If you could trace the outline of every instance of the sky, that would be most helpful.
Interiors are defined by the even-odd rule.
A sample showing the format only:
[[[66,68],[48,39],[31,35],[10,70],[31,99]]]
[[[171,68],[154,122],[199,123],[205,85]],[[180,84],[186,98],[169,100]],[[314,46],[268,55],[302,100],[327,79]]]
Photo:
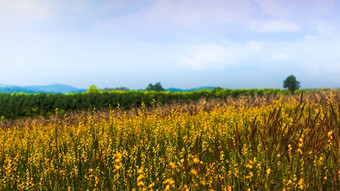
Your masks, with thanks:
[[[185,89],[206,86],[218,86],[231,89],[242,88],[283,88],[283,80],[291,74],[295,75],[302,88],[340,88],[340,0],[179,0],[0,0],[0,84],[25,86],[32,85],[43,85],[59,83],[70,85],[79,88],[87,88],[93,84],[100,88],[125,86],[131,89],[143,89],[150,83],[160,82],[164,88],[175,87]]]

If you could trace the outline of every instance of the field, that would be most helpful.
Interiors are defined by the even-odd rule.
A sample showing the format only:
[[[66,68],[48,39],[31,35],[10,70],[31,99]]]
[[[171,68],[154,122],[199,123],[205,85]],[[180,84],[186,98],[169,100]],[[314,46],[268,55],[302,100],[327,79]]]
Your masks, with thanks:
[[[118,107],[110,110],[92,110],[61,114],[56,110],[55,114],[47,118],[38,118],[0,121],[0,190],[340,190],[340,93],[336,91],[312,92],[303,95],[281,95],[277,97],[263,96],[231,98],[227,100],[202,100],[190,103],[161,105],[154,101],[151,107],[142,106],[129,110],[123,110]]]

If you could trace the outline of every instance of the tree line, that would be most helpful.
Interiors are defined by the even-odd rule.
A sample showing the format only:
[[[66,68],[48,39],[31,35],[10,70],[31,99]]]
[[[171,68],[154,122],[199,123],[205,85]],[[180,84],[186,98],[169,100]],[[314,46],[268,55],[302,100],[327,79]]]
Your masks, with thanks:
[[[140,106],[142,102],[147,106],[151,106],[154,99],[157,104],[167,104],[176,102],[185,103],[192,101],[197,101],[202,98],[210,99],[215,98],[226,99],[229,97],[237,97],[241,95],[252,96],[258,95],[259,96],[271,94],[277,95],[290,93],[289,91],[277,89],[237,89],[235,90],[216,88],[212,90],[199,90],[191,92],[150,91],[135,91],[137,90],[121,91],[117,90],[113,91],[98,91],[92,88],[91,92],[82,93],[60,94],[49,94],[45,93],[31,94],[8,94],[6,93],[0,94],[0,113],[1,119],[41,116],[48,116],[54,113],[57,107],[60,113],[71,111],[83,110],[87,110],[95,108],[99,110],[110,107],[115,108],[119,105],[120,109],[127,109]]]
[[[300,83],[296,80],[295,76],[292,75],[287,77],[284,83],[284,88],[288,88],[288,90],[272,89],[238,89],[232,90],[228,89],[216,88],[212,90],[198,90],[190,92],[175,92],[165,91],[160,82],[155,83],[154,85],[150,83],[144,91],[130,90],[126,88],[121,88],[121,90],[109,90],[109,89],[102,91],[92,84],[86,93],[57,94],[49,94],[45,93],[29,94],[20,93],[16,94],[4,93],[0,94],[0,115],[1,119],[40,116],[48,116],[55,112],[56,108],[61,113],[71,111],[95,109],[102,109],[110,107],[114,108],[118,106],[122,109],[127,109],[140,106],[142,102],[147,106],[151,106],[154,100],[160,104],[167,104],[175,102],[182,102],[186,103],[192,101],[196,101],[202,98],[210,99],[213,98],[227,99],[229,97],[237,97],[241,95],[252,96],[256,95],[261,96],[270,94],[275,95],[292,93],[299,89]]]

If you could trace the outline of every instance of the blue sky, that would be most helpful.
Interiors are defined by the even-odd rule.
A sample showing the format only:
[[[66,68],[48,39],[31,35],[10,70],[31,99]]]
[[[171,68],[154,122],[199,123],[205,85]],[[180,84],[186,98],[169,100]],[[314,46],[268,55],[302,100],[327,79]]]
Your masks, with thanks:
[[[80,88],[87,88],[91,83],[101,88],[124,86],[133,89],[145,88],[148,84],[160,81],[165,88],[175,87],[184,89],[203,86],[219,86],[225,88],[282,88],[283,79],[293,73],[301,83],[301,88],[331,88],[340,87],[340,0],[334,0],[196,0],[12,0],[0,0],[0,83],[12,85],[43,85],[57,83],[67,84]]]

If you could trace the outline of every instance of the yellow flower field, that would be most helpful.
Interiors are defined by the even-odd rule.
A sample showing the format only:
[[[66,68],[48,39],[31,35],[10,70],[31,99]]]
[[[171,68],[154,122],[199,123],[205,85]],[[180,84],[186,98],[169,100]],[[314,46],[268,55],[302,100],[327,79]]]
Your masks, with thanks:
[[[31,119],[9,122],[0,129],[0,190],[340,190],[340,109],[339,94],[327,94],[325,98],[318,101],[288,97],[273,101],[269,104],[249,104],[225,103],[221,101],[208,109],[202,104],[193,112],[185,106],[168,106],[149,108],[142,107],[134,112],[125,112],[120,110],[81,112],[62,116],[56,115],[48,119]]]

